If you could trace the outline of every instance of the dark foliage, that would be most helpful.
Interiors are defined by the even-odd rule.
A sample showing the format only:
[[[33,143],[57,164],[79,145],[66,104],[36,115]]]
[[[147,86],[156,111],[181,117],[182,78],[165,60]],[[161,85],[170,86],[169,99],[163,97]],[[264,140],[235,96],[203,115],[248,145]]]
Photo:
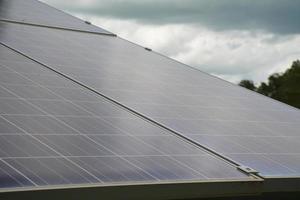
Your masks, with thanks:
[[[292,66],[283,73],[279,74],[278,72],[274,74],[269,77],[267,82],[262,82],[259,87],[256,88],[253,82],[249,80],[242,80],[239,84],[239,85],[244,87],[258,92],[262,94],[275,99],[283,102],[295,107],[300,108],[300,61],[298,60],[293,62]]]
[[[253,81],[251,80],[243,80],[238,84],[241,86],[251,90],[256,90],[256,86],[255,86]]]

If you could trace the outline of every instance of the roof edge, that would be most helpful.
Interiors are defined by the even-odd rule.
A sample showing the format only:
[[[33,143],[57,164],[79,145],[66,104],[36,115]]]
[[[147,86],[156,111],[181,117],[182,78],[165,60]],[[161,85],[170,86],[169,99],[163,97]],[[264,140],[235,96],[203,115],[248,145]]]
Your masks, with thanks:
[[[95,185],[69,186],[32,188],[20,190],[10,191],[0,193],[0,198],[9,200],[20,199],[41,199],[45,200],[62,199],[70,199],[74,200],[85,199],[98,199],[100,198],[114,200],[125,199],[138,200],[142,199],[147,200],[174,199],[212,198],[223,197],[257,196],[261,194],[263,190],[263,179],[254,179],[250,181],[248,180],[210,181],[192,182],[175,182],[144,184],[100,185]]]

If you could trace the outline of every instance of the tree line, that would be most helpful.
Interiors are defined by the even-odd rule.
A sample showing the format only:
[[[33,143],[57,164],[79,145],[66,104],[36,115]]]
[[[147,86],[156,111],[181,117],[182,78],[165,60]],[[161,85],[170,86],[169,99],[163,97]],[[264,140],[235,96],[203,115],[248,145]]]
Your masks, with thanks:
[[[239,85],[248,89],[255,91],[264,95],[280,101],[295,107],[300,108],[300,61],[298,59],[292,63],[291,67],[286,70],[285,72],[281,73],[275,73],[269,76],[267,81],[261,83],[257,87],[252,80],[244,80],[240,81]]]

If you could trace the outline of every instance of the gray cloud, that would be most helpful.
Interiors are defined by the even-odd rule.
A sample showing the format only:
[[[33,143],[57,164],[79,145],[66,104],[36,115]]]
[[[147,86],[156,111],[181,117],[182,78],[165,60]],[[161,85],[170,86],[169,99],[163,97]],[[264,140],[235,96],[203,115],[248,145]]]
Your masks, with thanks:
[[[72,12],[85,13],[106,17],[120,19],[128,19],[149,24],[200,24],[217,31],[230,30],[263,30],[278,34],[291,34],[300,33],[300,25],[299,21],[300,17],[300,0],[100,0],[93,0],[85,1],[77,0],[77,4],[67,0],[62,3],[56,0],[51,3],[65,4],[67,9]]]

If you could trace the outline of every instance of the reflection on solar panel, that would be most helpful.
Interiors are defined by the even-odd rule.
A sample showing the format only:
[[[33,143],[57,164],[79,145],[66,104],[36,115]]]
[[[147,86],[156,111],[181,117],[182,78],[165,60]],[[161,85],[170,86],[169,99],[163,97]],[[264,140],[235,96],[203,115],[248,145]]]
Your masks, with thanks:
[[[27,59],[2,46],[1,51],[1,75],[8,79],[0,79],[0,90],[2,95],[0,99],[1,129],[1,139],[0,152],[2,164],[15,171],[14,173],[27,181],[21,184],[13,179],[9,182],[5,182],[5,186],[11,187],[32,185],[39,185],[89,183],[138,181],[189,180],[222,179],[249,179],[248,176],[238,171],[232,166],[218,159],[197,147],[152,124],[148,123],[125,110],[109,102],[102,97],[82,88],[82,87]],[[60,85],[47,84],[53,81]],[[196,163],[206,163],[201,167]]]
[[[198,143],[216,151],[243,165],[249,166],[257,170],[264,176],[300,176],[300,169],[288,164],[286,159],[291,160],[300,159],[300,142],[299,138],[300,120],[300,112],[295,109],[241,88],[202,73],[153,53],[148,52],[141,48],[118,38],[61,31],[61,30],[2,23],[0,28],[3,33],[2,41],[7,44],[44,63],[119,102],[189,138]],[[45,36],[49,40],[44,40]],[[135,55],[133,60],[131,55]],[[281,159],[283,154],[285,159]]]
[[[88,25],[79,20],[36,1],[2,0],[0,4],[0,146],[0,192],[13,191],[34,191],[38,188],[45,190],[56,188],[55,193],[69,191],[76,192],[80,183],[79,197],[88,194],[109,195],[110,200],[126,194],[131,198],[139,198],[149,194],[151,199],[190,198],[253,194],[278,191],[299,191],[300,161],[300,149],[299,130],[300,114],[298,110],[228,83],[121,39],[99,28]],[[263,188],[257,173],[267,181]],[[223,188],[220,192],[214,188]]]
[[[242,173],[232,165],[218,158],[202,149],[159,127],[146,121],[96,94],[42,66],[12,51],[1,45],[0,50],[1,63],[0,95],[0,160],[1,188],[35,187],[59,185],[91,184],[128,183],[142,182],[153,183],[161,183],[167,181],[204,181],[211,182],[217,180],[255,181],[255,178]]]

